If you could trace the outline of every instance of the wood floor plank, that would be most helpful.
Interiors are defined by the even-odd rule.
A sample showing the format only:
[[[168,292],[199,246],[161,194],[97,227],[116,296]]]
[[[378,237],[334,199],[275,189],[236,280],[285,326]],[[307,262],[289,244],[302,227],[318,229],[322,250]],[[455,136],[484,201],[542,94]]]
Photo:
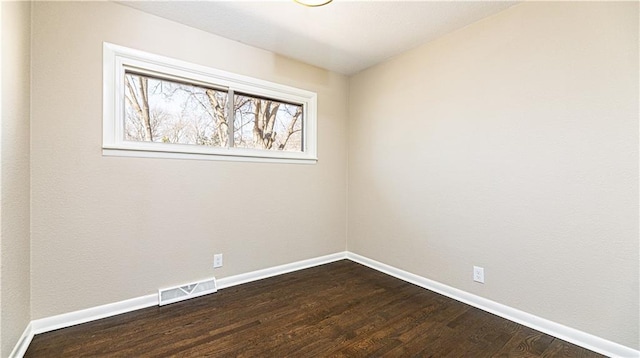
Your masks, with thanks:
[[[35,336],[24,357],[341,357],[602,357],[595,353],[560,340],[344,259],[337,262],[221,290],[217,293],[162,307],[153,307]]]
[[[540,357],[549,347],[554,339],[553,337],[523,326],[519,326],[518,331],[513,334],[510,339],[494,356],[503,358],[510,357]]]

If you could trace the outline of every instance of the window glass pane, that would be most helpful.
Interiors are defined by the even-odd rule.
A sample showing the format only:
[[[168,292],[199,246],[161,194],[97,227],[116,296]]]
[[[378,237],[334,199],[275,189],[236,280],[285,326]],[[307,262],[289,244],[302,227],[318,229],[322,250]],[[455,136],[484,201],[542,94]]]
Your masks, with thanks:
[[[302,138],[303,120],[303,105],[286,103],[269,99],[259,98],[243,94],[234,94],[234,146],[241,148],[276,150],[295,152],[302,152],[303,148]]]
[[[171,143],[223,147],[228,146],[227,99],[227,92],[185,83],[176,82],[133,73],[125,73],[125,141]]]

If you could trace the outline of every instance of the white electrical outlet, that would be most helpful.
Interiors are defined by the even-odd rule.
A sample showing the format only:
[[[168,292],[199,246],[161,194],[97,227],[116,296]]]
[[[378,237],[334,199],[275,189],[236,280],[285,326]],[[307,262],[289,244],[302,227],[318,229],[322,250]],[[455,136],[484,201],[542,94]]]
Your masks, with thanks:
[[[473,269],[473,279],[475,282],[484,283],[484,268],[476,266],[474,266]]]
[[[218,268],[223,266],[223,255],[221,254],[215,254],[214,257],[214,265],[213,263],[214,268]]]

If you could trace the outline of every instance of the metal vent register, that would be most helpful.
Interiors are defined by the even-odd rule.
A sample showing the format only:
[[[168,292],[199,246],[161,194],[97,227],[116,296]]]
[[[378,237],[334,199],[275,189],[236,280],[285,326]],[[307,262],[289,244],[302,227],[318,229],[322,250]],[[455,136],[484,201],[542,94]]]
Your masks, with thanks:
[[[215,278],[212,278],[207,280],[191,283],[184,285],[163,289],[159,289],[159,307],[164,305],[197,297],[208,294],[217,292],[217,286]]]

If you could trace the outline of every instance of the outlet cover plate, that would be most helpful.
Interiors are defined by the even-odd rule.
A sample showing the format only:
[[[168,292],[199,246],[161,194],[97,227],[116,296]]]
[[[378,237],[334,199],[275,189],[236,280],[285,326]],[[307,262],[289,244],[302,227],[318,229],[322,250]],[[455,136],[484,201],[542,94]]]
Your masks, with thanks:
[[[218,268],[223,266],[223,255],[221,254],[215,254],[214,257],[214,268]]]
[[[474,266],[473,269],[473,279],[475,282],[484,283],[484,268],[476,266]]]

